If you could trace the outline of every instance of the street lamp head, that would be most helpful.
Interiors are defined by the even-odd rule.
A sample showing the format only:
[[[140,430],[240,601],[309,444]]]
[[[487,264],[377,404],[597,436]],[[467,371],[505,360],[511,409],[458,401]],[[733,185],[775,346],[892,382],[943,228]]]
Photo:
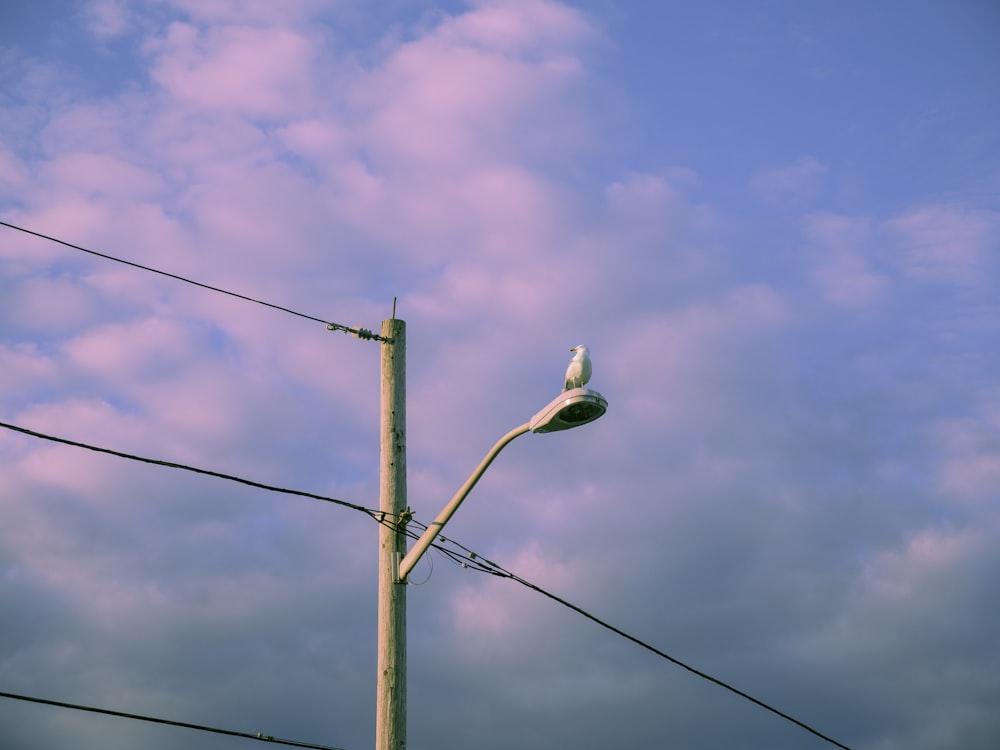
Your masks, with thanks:
[[[608,403],[600,393],[585,387],[579,387],[564,391],[530,420],[529,429],[535,433],[544,433],[570,429],[594,421],[603,415],[607,409]]]
[[[426,529],[411,549],[399,560],[395,569],[395,582],[405,582],[416,563],[431,545],[445,525],[498,454],[510,441],[530,431],[540,433],[564,430],[594,421],[604,414],[607,408],[607,402],[601,394],[585,387],[578,387],[564,391],[529,421],[511,430],[497,442],[472,474],[430,525]]]

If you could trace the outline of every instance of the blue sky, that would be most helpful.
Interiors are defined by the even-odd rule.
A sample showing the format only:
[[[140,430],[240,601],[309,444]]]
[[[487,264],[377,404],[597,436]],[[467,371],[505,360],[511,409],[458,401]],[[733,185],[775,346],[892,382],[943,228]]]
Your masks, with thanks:
[[[393,306],[407,323],[408,503],[428,523],[495,441],[557,395],[571,346],[588,343],[608,414],[578,431],[519,437],[503,452],[452,521],[447,536],[688,664],[723,680],[855,749],[994,748],[1000,740],[997,619],[1000,501],[1000,12],[989,2],[788,3],[426,2],[93,2],[6,2],[0,19],[0,221],[340,324],[377,330]],[[1,429],[0,690],[351,749],[374,742],[376,523],[349,509],[85,451]],[[78,441],[377,507],[380,343],[0,227],[0,422]],[[818,748],[832,745],[512,582],[463,569],[437,553],[418,565],[409,588],[409,740],[411,747],[557,747]],[[0,700],[0,725],[11,748],[235,747],[250,742]]]

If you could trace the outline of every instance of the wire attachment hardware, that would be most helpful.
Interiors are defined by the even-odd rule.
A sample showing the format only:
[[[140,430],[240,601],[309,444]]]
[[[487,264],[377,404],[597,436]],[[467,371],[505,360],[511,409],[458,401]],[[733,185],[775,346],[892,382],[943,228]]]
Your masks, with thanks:
[[[404,530],[413,518],[414,514],[411,508],[407,507],[400,515],[397,521],[397,527],[398,527]]]
[[[327,323],[327,330],[332,331],[342,331],[353,335],[361,340],[374,340],[392,344],[392,339],[384,337],[375,333],[369,329],[363,328],[353,328],[335,323]]]

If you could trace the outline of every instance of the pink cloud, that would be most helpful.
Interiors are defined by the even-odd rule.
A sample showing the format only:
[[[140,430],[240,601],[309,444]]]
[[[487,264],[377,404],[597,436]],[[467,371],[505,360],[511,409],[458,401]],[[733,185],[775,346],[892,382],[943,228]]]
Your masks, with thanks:
[[[6,315],[6,324],[11,331],[18,331],[25,335],[50,335],[70,332],[100,320],[102,304],[101,299],[79,283],[78,279],[68,275],[54,278],[43,276],[22,278],[9,293],[5,301],[10,307]]]
[[[827,213],[815,213],[804,219],[804,228],[807,239],[816,248],[812,256],[812,266],[808,272],[810,280],[819,290],[825,300],[838,307],[851,310],[860,310],[884,300],[891,291],[891,280],[889,276],[876,270],[874,260],[870,256],[874,228],[872,222],[865,218],[848,217]]]
[[[27,167],[23,160],[9,150],[0,150],[0,188],[5,194],[9,191],[20,191],[29,183],[29,175]]]
[[[367,112],[366,141],[381,161],[461,169],[478,163],[537,152],[560,143],[561,148],[587,140],[581,106],[571,93],[584,72],[578,60],[579,47],[593,35],[588,25],[578,12],[548,3],[526,1],[510,5],[483,4],[464,14],[449,19],[427,35],[396,48],[373,73],[357,83],[356,102],[361,111]]]
[[[328,6],[328,0],[299,0],[294,3],[275,3],[271,0],[165,0],[170,5],[181,10],[184,14],[200,23],[215,24],[233,24],[267,26],[294,21],[308,20],[318,11]]]
[[[332,158],[350,158],[350,149],[353,144],[353,134],[342,124],[329,116],[324,118],[319,117],[294,121],[278,131],[287,147],[297,153],[324,163]]]
[[[462,647],[477,651],[488,643],[495,644],[499,642],[515,643],[542,624],[526,616],[520,603],[524,592],[510,586],[499,589],[489,582],[462,586],[448,599],[455,636],[460,638]],[[569,596],[580,586],[583,570],[575,570],[569,562],[559,559],[536,543],[529,542],[514,554],[505,555],[505,565],[529,580],[544,581],[544,584]],[[537,615],[544,621],[552,613],[541,612]]]
[[[307,109],[311,102],[312,64],[317,52],[313,42],[302,35],[287,28],[260,28],[229,26],[214,27],[204,30],[190,24],[175,22],[170,25],[162,38],[150,44],[147,49],[154,57],[152,77],[176,99],[197,111],[220,112],[228,111],[251,117],[281,117],[292,111]]]
[[[812,199],[818,192],[827,168],[813,156],[801,156],[791,164],[763,171],[754,176],[751,182],[751,189],[760,199],[772,204],[794,206],[802,205]]]
[[[45,163],[41,171],[41,176],[49,185],[58,186],[58,190],[94,198],[112,197],[132,201],[139,199],[156,197],[164,187],[162,179],[154,171],[130,163],[124,159],[104,153],[84,152],[71,152],[57,156]]]
[[[885,299],[891,288],[890,281],[886,276],[873,272],[868,261],[862,254],[847,252],[826,259],[821,265],[810,272],[810,279],[821,291],[824,298],[835,306],[852,310],[863,309]]]
[[[542,52],[547,56],[572,50],[582,41],[596,39],[598,35],[582,13],[563,4],[541,0],[516,0],[512,2],[499,2],[495,0],[479,0],[472,11],[448,19],[437,32],[442,38],[452,43],[471,44],[513,55]]]
[[[933,470],[936,484],[950,501],[973,506],[978,504],[993,505],[1000,494],[1000,453],[996,449],[996,442],[1000,433],[1000,388],[995,387],[976,393],[973,413],[967,417],[943,419],[929,425],[928,434],[937,458]]]
[[[40,351],[39,345],[32,342],[0,345],[0,388],[7,393],[18,393],[32,386],[54,381],[59,373],[56,363],[48,356]]]
[[[946,205],[928,205],[908,212],[887,222],[886,227],[896,242],[896,261],[906,276],[920,281],[974,285],[983,281],[996,271],[996,247],[1000,218],[993,212],[968,209]]]
[[[737,411],[746,408],[742,387],[735,391],[724,384],[741,379],[740,370],[762,352],[769,335],[787,325],[790,318],[786,304],[774,290],[762,285],[750,285],[732,289],[715,299],[692,304],[676,310],[658,311],[632,323],[629,329],[614,339],[612,349],[602,358],[609,379],[623,395],[615,407],[626,412],[630,423],[649,429],[686,423],[689,419],[704,421],[710,415],[721,416],[722,400],[733,412],[724,418],[731,419]],[[636,380],[636,372],[656,374]]]
[[[86,246],[94,243],[95,239],[106,237],[114,223],[115,212],[109,207],[84,196],[72,195],[59,195],[56,201],[45,200],[42,205],[29,212],[16,213],[11,217],[11,222],[27,228],[44,227],[46,235],[60,238],[73,238],[74,243]],[[52,262],[67,259],[67,249],[41,240],[32,238],[27,246],[32,260]]]
[[[64,350],[70,364],[122,383],[159,374],[164,377],[171,370],[170,363],[178,364],[196,354],[200,347],[192,339],[189,331],[177,322],[156,318],[147,318],[136,322],[111,324],[92,329],[72,339],[65,345]]]
[[[130,23],[130,13],[125,4],[120,0],[91,0],[88,4],[84,5],[83,10],[84,21],[89,31],[100,40],[110,40],[123,34],[128,30]]]

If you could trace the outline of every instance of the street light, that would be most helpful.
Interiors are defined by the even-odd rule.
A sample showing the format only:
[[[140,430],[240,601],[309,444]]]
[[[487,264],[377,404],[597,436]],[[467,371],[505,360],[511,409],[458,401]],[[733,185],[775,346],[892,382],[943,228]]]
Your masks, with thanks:
[[[608,404],[601,394],[585,387],[579,387],[562,393],[534,416],[529,423],[530,430],[535,433],[545,433],[569,429],[594,421],[606,412]]]
[[[607,402],[601,394],[583,387],[566,390],[524,424],[507,433],[491,450],[410,551],[406,551],[406,524],[411,515],[406,500],[406,391],[405,387],[406,323],[394,317],[382,322],[382,366],[380,432],[380,510],[382,517],[379,534],[378,599],[378,657],[376,715],[376,750],[406,750],[406,578],[499,452],[513,439],[529,431],[541,433],[570,429],[598,419],[607,410]]]
[[[528,432],[545,433],[570,429],[594,421],[604,414],[608,403],[600,393],[584,387],[565,391],[532,417],[530,421],[510,431],[496,443],[476,469],[399,563],[396,581],[406,582],[407,576],[425,552],[501,450],[515,438]]]

